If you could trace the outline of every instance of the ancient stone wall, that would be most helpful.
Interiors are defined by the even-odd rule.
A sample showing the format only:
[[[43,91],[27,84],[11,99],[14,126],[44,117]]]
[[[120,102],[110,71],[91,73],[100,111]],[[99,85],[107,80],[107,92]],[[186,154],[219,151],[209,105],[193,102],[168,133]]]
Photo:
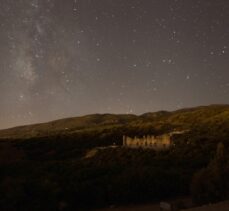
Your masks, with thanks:
[[[161,150],[169,148],[171,145],[171,135],[169,134],[163,134],[165,135],[157,136],[145,136],[141,138],[136,137],[132,138],[127,136],[123,136],[123,146],[127,147],[136,148],[151,148]]]

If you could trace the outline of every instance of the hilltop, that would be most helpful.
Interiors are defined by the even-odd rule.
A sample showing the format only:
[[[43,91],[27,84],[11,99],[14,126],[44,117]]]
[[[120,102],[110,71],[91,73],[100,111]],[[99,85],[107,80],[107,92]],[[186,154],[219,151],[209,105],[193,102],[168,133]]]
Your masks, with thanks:
[[[167,111],[150,112],[137,116],[138,115],[123,114],[119,115],[111,114],[95,114],[79,117],[67,118],[44,123],[22,126],[17,127],[3,130],[0,130],[0,139],[17,139],[28,138],[43,137],[59,135],[70,135],[81,132],[86,131],[109,129],[123,127],[127,128],[130,127],[137,127],[144,129],[156,131],[164,130],[169,129],[186,129],[192,127],[197,127],[209,125],[210,126],[220,126],[229,127],[229,105],[212,105],[208,106],[201,106],[192,108],[188,108],[175,111],[171,112]]]
[[[30,125],[21,126],[3,130],[0,130],[0,138],[32,138],[37,137],[52,136],[58,134],[70,134],[84,130],[87,130],[99,128],[99,127],[104,128],[113,126],[122,125],[129,123],[138,118],[134,115],[124,115],[102,114],[91,114],[93,115],[88,115],[80,117],[68,118],[53,121],[45,123]]]

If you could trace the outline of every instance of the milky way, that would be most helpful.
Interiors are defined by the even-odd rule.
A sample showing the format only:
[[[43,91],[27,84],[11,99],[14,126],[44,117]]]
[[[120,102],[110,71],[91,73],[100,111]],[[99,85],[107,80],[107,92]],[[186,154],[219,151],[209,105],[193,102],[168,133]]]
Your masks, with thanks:
[[[5,0],[0,2],[0,97],[0,128],[5,128],[20,125],[47,121],[55,119],[92,113],[134,113],[139,114],[150,111],[165,110],[173,110],[185,107],[210,104],[229,103],[229,58],[228,54],[229,42],[229,0],[223,0],[113,0]]]

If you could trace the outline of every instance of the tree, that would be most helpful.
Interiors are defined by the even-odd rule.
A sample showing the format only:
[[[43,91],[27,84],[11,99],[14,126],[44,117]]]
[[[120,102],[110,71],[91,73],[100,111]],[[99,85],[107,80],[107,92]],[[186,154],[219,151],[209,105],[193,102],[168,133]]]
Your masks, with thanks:
[[[225,178],[226,174],[226,168],[227,158],[226,160],[224,145],[220,142],[217,147],[217,149],[216,154],[214,158],[209,164],[207,167],[201,170],[194,175],[193,178],[191,185],[191,192],[193,199],[194,202],[198,204],[202,204],[212,202],[216,202],[225,199],[227,190],[227,186]]]

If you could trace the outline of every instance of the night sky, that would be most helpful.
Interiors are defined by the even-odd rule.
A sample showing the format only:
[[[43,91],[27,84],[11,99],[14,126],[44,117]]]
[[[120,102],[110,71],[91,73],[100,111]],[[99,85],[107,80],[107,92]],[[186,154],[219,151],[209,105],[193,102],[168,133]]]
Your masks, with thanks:
[[[4,128],[62,118],[94,113],[130,113],[139,114],[151,111],[166,110],[175,110],[180,108],[201,105],[229,103],[229,0],[223,0],[0,0],[0,124],[0,128]]]

